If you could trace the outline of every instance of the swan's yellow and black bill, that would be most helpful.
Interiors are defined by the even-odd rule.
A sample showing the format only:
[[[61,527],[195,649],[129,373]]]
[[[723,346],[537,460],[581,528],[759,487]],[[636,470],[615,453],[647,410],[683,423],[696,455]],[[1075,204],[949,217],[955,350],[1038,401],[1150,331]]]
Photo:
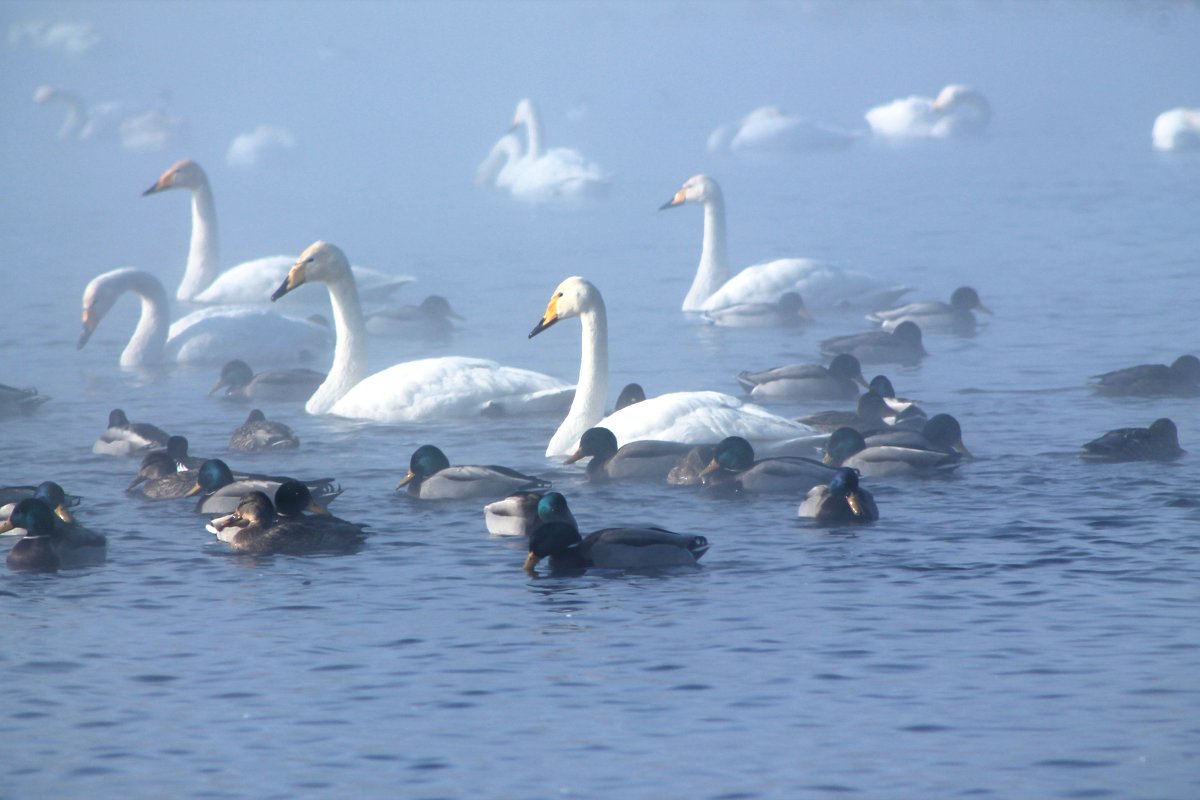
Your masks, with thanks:
[[[82,331],[77,343],[77,350],[83,348],[96,328],[99,322],[99,317],[94,313],[90,307],[84,307],[82,314]]]
[[[404,487],[412,481],[416,476],[413,471],[409,470],[399,483],[394,487],[398,490]]]
[[[165,183],[166,175],[165,175],[147,189],[142,192],[142,196],[146,196],[154,194],[164,190],[164,189],[169,188],[169,183]]]
[[[685,202],[686,198],[685,192],[681,189],[668,201],[658,208],[660,210],[664,210],[673,207],[681,205]]]
[[[523,570],[527,572],[532,573],[541,559],[534,552],[530,551],[527,555],[523,565]]]
[[[556,293],[549,302],[545,313],[542,318],[533,329],[530,333],[528,338],[532,338],[541,332],[555,324],[559,320],[557,307],[559,299],[562,297],[561,293]]]
[[[275,301],[289,292],[304,284],[306,279],[305,272],[305,261],[295,263],[284,280],[271,296],[271,300]]]

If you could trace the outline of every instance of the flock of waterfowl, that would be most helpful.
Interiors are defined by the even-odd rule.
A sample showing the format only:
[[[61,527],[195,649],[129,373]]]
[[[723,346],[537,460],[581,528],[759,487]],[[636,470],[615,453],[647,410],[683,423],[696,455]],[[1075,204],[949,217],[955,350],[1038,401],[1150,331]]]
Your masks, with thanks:
[[[187,265],[175,299],[204,306],[172,322],[167,291],[157,276],[126,267],[96,276],[83,291],[81,349],[122,294],[132,292],[141,299],[141,315],[119,361],[126,368],[175,362],[222,365],[210,395],[253,402],[303,402],[306,412],[391,424],[503,414],[560,415],[563,420],[546,445],[546,456],[581,466],[589,481],[629,481],[705,487],[710,491],[791,496],[801,516],[839,525],[877,521],[880,509],[862,481],[943,474],[970,458],[958,419],[947,413],[929,415],[914,401],[898,397],[886,374],[865,380],[863,364],[918,364],[925,355],[923,334],[974,335],[977,312],[990,313],[973,287],[959,287],[947,302],[897,303],[911,289],[808,258],[782,258],[731,271],[726,236],[724,193],[714,178],[701,174],[686,180],[661,209],[693,204],[703,207],[702,256],[681,308],[704,323],[733,327],[805,326],[813,313],[861,311],[876,328],[821,341],[827,364],[758,365],[736,376],[744,397],[706,390],[648,396],[636,383],[625,388],[613,412],[608,412],[608,313],[599,287],[580,275],[560,282],[528,337],[537,337],[564,320],[578,318],[582,332],[578,382],[477,358],[448,356],[407,361],[368,375],[366,353],[368,336],[399,335],[413,339],[444,336],[458,317],[444,298],[433,295],[420,305],[364,310],[364,294],[376,303],[412,279],[353,266],[338,246],[317,240],[296,257],[271,256],[219,270],[216,207],[208,179],[200,165],[187,159],[170,167],[144,194],[184,188],[190,192],[193,224]],[[93,452],[143,460],[127,491],[148,501],[192,498],[197,512],[214,516],[207,528],[235,551],[263,554],[355,550],[365,540],[364,526],[333,517],[324,508],[342,493],[334,479],[303,480],[235,471],[222,459],[192,457],[186,439],[113,410]],[[484,524],[491,534],[528,538],[527,571],[546,558],[555,569],[667,567],[694,563],[710,548],[707,538],[653,527],[615,527],[582,536],[566,498],[542,478],[506,466],[453,464],[441,449],[428,443],[412,452],[408,472],[396,487],[419,501],[484,502]],[[104,558],[106,539],[82,525],[69,509],[77,502],[52,480],[0,490],[0,528],[17,538],[6,561],[13,569],[47,571]],[[522,100],[510,130],[480,167],[479,180],[524,196],[602,195],[607,176],[570,149],[545,149],[534,105]],[[920,124],[935,138],[980,130],[990,115],[982,94],[950,86],[923,106],[902,100],[867,114],[873,129]],[[1200,396],[1200,359],[1186,354],[1170,365],[1141,365],[1096,376],[1094,391],[1109,396]],[[1168,460],[1182,455],[1174,422],[1161,418],[1146,428],[1116,429],[1082,447],[1086,460]],[[292,429],[255,408],[230,437],[229,451],[284,450],[301,446]],[[29,416],[47,399],[33,391],[0,386],[0,414]],[[783,417],[758,404],[787,401],[854,404],[798,418]],[[760,114],[727,135],[731,147],[748,146],[751,125],[781,125],[778,115]],[[330,300],[333,325],[305,314],[322,296],[307,284],[323,284]],[[247,345],[274,368],[256,373],[244,359]],[[290,365],[326,363],[328,372]]]

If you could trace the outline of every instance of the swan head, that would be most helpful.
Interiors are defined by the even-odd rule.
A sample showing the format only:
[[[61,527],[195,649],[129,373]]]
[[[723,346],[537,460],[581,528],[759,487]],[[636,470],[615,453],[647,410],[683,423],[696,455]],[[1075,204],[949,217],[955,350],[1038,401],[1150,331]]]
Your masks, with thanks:
[[[513,118],[511,123],[510,130],[514,130],[523,124],[527,124],[536,119],[537,115],[536,107],[531,99],[523,98],[517,103]]]
[[[291,291],[308,282],[318,281],[328,283],[335,283],[352,277],[349,264],[343,252],[335,245],[322,241],[317,241],[304,250],[291,268],[286,278],[271,296],[271,300],[275,301]]]
[[[550,299],[545,314],[529,334],[530,339],[561,320],[579,316],[583,313],[594,309],[600,295],[595,286],[581,276],[572,276],[561,282]]]
[[[152,186],[143,192],[143,196],[150,195],[174,188],[195,189],[209,182],[203,169],[195,162],[189,159],[184,159],[174,164],[165,171]]]
[[[951,84],[944,87],[938,94],[933,103],[933,108],[940,111],[947,111],[964,104],[986,105],[986,100],[980,92],[961,84]]]
[[[59,97],[60,93],[58,89],[49,85],[41,85],[35,90],[34,97],[34,103],[43,104],[51,101]]]
[[[306,510],[317,514],[328,515],[328,511],[313,500],[309,488],[303,483],[296,480],[287,480],[280,484],[275,493],[274,504],[280,515],[291,517],[302,516],[302,512]]]
[[[102,320],[112,308],[122,292],[115,287],[120,273],[132,271],[127,268],[108,272],[94,278],[85,289],[82,301],[82,331],[77,343],[77,349],[82,349],[86,344]]]
[[[669,201],[660,206],[661,210],[681,205],[688,202],[699,203],[706,203],[721,196],[721,190],[716,181],[709,176],[701,174],[688,179]]]

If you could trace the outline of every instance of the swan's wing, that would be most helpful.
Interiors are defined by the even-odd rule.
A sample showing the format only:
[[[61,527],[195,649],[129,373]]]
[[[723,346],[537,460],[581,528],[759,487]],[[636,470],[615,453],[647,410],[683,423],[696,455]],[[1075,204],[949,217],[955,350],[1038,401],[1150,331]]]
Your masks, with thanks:
[[[286,277],[295,260],[295,256],[278,255],[263,257],[243,262],[221,273],[214,282],[195,298],[196,303],[223,305],[268,304],[274,291]],[[376,296],[380,293],[387,294],[399,287],[415,280],[411,275],[392,275],[364,267],[351,266],[360,293],[366,296]],[[327,303],[325,293],[297,293],[295,302]]]
[[[704,302],[701,310],[708,311],[744,302],[777,302],[785,292],[798,292],[807,307],[830,309],[858,308],[869,309],[890,301],[909,290],[905,287],[888,285],[878,279],[860,272],[846,270],[831,264],[807,259],[780,259],[747,267],[734,276]]]
[[[875,311],[866,315],[867,319],[876,322],[883,322],[902,318],[936,314],[945,314],[950,312],[950,308],[947,304],[939,302],[923,302],[921,303],[911,303],[895,308]]]
[[[178,363],[223,363],[236,358],[255,364],[271,364],[305,362],[324,357],[328,353],[330,345],[330,330],[307,321],[289,318],[273,312],[247,308],[208,308],[192,313],[171,324],[166,350],[169,357]]]
[[[750,115],[730,143],[730,149],[736,152],[799,152],[834,149],[847,146],[860,136],[856,133],[838,129],[812,122],[800,116],[777,113],[773,115]]]
[[[524,165],[513,182],[511,190],[515,197],[534,202],[579,200],[602,197],[608,193],[609,177],[595,164],[586,160],[576,151],[566,148],[554,148],[538,158],[531,161],[527,159],[521,160]]]
[[[654,439],[694,444],[717,442],[729,436],[742,436],[756,446],[760,443],[790,439],[813,435],[814,431],[809,427],[774,414],[761,407],[718,392],[704,391],[663,394],[629,406],[606,417],[599,425],[612,431],[620,444],[645,439]]]
[[[937,118],[932,98],[911,96],[869,109],[864,117],[875,136],[901,138],[930,136]]]

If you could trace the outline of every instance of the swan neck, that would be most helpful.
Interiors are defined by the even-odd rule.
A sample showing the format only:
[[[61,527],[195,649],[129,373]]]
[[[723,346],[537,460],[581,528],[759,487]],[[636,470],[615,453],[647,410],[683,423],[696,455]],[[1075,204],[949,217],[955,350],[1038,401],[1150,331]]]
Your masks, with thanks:
[[[365,322],[356,285],[347,264],[345,275],[326,284],[330,295],[336,340],[332,365],[326,379],[318,388],[306,404],[306,411],[311,414],[327,414],[338,400],[362,380],[366,374],[367,363]]]
[[[723,197],[719,189],[715,189],[704,204],[703,239],[700,260],[695,277],[684,303],[683,311],[698,311],[705,301],[729,280],[730,274],[729,268],[725,210]]]
[[[525,120],[527,137],[527,146],[526,157],[532,160],[540,158],[543,154],[543,134],[539,116],[536,112],[531,110],[526,116]]]
[[[604,418],[608,384],[607,316],[603,299],[597,296],[592,307],[580,314],[582,333],[580,371],[571,407],[566,417],[553,437],[547,450],[546,456],[567,455],[574,451],[582,434]]]
[[[179,301],[191,301],[213,283],[218,274],[218,230],[214,197],[209,183],[205,180],[192,189],[192,229],[187,266],[176,296]]]
[[[161,363],[168,335],[169,323],[169,306],[166,291],[158,280],[147,273],[128,273],[117,287],[119,293],[131,291],[137,294],[141,301],[141,313],[135,330],[121,356],[119,364],[123,367],[135,367]]]

